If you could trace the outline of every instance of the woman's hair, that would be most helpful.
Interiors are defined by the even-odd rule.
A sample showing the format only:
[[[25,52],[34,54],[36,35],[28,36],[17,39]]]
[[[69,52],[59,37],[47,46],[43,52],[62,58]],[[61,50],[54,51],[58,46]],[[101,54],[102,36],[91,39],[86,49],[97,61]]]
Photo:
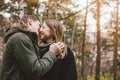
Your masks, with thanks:
[[[56,42],[62,41],[63,35],[63,25],[60,23],[61,22],[55,19],[48,19],[44,21],[45,23],[50,29],[52,36],[53,40],[58,41]]]
[[[55,19],[47,19],[46,21],[45,19],[45,23],[50,29],[50,31],[52,35],[53,40],[57,41],[58,42],[62,42],[63,34],[63,25],[60,23],[61,22]],[[61,59],[65,57],[67,53],[67,46],[65,44],[65,47],[63,51],[63,52],[57,57]]]

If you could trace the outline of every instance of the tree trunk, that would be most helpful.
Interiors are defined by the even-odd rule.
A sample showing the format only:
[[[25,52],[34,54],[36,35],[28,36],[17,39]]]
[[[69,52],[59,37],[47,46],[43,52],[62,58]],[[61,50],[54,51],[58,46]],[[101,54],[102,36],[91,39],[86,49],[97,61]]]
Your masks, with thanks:
[[[50,18],[49,10],[50,8],[51,0],[48,0],[47,9],[47,14],[46,12],[47,17],[45,18]]]
[[[85,40],[86,35],[86,31],[87,21],[88,7],[86,7],[86,10],[84,22],[84,27],[83,38],[82,51],[82,71],[81,72],[82,80],[87,80],[87,76],[85,76],[85,44],[86,38]],[[87,1],[86,6],[88,6],[88,0]]]
[[[74,39],[75,29],[76,25],[74,24],[72,32],[71,41],[71,48],[73,51],[74,45]]]
[[[24,15],[24,6],[25,8],[24,0],[21,0],[20,3],[20,16],[19,14],[20,18],[21,19]]]
[[[96,65],[96,71],[95,80],[100,80],[100,65],[101,55],[100,48],[101,50],[100,41],[101,41],[100,34],[100,0],[97,0],[97,4],[96,2],[97,6],[97,11],[96,9],[97,13],[97,24],[96,22],[97,30],[97,52]]]
[[[117,51],[118,43],[118,19],[119,5],[119,0],[117,0],[117,6],[116,19],[116,23],[115,32],[114,39],[115,37],[114,46],[114,54],[113,67],[114,71],[113,69],[114,73],[114,80],[118,80],[117,77],[118,77],[117,72],[117,55],[118,49]]]
[[[57,6],[58,8],[57,4],[57,0],[55,0],[55,5],[54,9],[55,19],[57,19],[58,18],[57,13]]]
[[[37,5],[36,10],[37,8],[36,13],[38,20],[39,18],[39,0],[37,0]]]

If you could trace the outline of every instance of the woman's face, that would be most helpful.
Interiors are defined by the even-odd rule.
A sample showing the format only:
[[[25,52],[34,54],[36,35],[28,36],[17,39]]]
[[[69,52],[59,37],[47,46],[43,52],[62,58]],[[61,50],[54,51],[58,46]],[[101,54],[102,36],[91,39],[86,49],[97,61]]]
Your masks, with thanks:
[[[47,41],[48,40],[52,39],[52,38],[51,34],[50,29],[46,24],[45,22],[44,22],[40,29],[40,36],[41,40]]]

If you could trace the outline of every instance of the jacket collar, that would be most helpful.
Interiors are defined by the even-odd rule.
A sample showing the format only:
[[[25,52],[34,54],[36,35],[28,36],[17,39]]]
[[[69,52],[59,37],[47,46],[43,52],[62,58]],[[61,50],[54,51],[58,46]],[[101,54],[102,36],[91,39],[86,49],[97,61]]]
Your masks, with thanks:
[[[37,43],[38,41],[38,39],[36,33],[27,31],[24,31],[17,27],[15,27],[11,29],[5,34],[4,38],[5,44],[11,36],[16,33],[21,32],[27,35],[32,41],[32,42]]]
[[[16,33],[22,31],[17,27],[15,27],[11,29],[5,34],[4,38],[5,44],[11,36]]]
[[[34,43],[38,44],[38,37],[36,33],[35,32],[23,31],[22,32],[28,36],[32,41]]]

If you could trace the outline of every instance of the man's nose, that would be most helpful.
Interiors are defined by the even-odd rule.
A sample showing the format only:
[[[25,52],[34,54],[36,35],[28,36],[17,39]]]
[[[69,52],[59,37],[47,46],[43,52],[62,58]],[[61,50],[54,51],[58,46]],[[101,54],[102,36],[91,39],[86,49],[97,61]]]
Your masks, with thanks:
[[[42,26],[41,28],[40,26],[40,33],[43,29]]]
[[[39,27],[38,32],[41,33],[42,31],[42,27]]]

